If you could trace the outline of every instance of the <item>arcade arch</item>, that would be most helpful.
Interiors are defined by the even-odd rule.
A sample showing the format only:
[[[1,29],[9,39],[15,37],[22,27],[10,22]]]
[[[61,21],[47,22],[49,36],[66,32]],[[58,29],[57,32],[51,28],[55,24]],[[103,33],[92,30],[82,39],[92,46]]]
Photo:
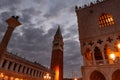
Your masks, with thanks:
[[[90,80],[106,80],[105,76],[100,72],[98,71],[93,71],[91,75],[90,76]]]

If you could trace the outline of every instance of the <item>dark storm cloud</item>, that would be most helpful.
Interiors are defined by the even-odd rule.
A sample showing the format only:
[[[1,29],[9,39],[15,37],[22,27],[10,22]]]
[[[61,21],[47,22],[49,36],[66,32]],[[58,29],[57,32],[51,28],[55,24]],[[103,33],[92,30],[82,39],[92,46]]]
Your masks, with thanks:
[[[21,0],[11,0],[13,1],[9,0],[0,0],[0,9],[11,7],[13,7],[14,5],[14,7],[20,4],[21,2]]]
[[[32,1],[36,2],[37,5],[39,2],[39,4],[44,0],[34,0]]]
[[[26,58],[30,60],[39,62],[40,63],[46,65],[47,63],[47,67],[50,63],[51,51],[52,47],[51,49],[52,46],[51,46],[53,38],[53,36],[55,33],[56,29],[54,28],[49,30],[47,34],[42,34],[45,32],[39,28],[34,28],[34,25],[30,26],[24,26],[24,28],[22,28],[22,32],[23,34],[21,37],[19,34],[15,33],[14,34],[12,38],[11,43],[9,46],[10,47],[12,47],[12,52],[17,53],[19,54],[17,55],[27,56]],[[45,58],[49,59],[48,60],[47,62]],[[28,28],[25,28],[26,27]],[[18,44],[19,43],[21,44]]]
[[[22,16],[21,20],[24,24],[27,23],[29,24],[33,22],[32,21],[31,19],[34,17],[37,17],[37,15],[41,14],[41,11],[37,11],[33,8],[27,8],[22,10],[21,11],[22,15],[21,18]]]
[[[48,9],[49,8],[46,13],[45,15],[46,17],[53,16],[57,16],[59,14],[57,13],[61,13],[59,11],[64,8],[65,5],[64,4],[63,5],[61,1],[54,0],[51,2],[50,0],[49,2],[48,6],[49,5]],[[60,5],[62,4],[62,6]],[[53,4],[54,4],[54,5],[53,6]]]
[[[65,61],[68,61],[73,60],[77,61],[80,57],[81,55],[80,54],[79,47],[79,43],[76,41],[71,41],[73,40],[69,41],[66,41],[65,44],[67,44],[63,47],[65,47],[65,53],[64,54],[66,58],[65,57]],[[76,59],[77,59],[77,60],[76,60]]]

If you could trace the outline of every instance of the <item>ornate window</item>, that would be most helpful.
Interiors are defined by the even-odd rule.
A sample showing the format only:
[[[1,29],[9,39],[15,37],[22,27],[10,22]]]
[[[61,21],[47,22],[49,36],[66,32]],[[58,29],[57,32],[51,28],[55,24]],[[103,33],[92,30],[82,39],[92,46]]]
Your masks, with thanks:
[[[94,52],[95,60],[103,60],[102,54],[99,48],[97,47],[95,47]]]
[[[111,15],[107,13],[103,13],[99,18],[99,23],[100,27],[104,27],[113,25],[114,24],[114,20],[112,16],[113,15]]]
[[[85,54],[86,59],[88,60],[92,60],[92,54],[90,49],[88,48],[87,47]]]

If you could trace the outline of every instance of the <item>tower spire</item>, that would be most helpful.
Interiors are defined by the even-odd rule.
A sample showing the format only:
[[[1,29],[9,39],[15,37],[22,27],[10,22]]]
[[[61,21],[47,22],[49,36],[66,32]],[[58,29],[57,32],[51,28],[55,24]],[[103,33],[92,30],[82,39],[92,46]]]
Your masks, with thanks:
[[[62,37],[60,26],[59,24],[58,27],[58,28],[56,32],[55,36],[61,36]]]
[[[53,49],[56,49],[63,50],[63,38],[61,32],[60,26],[58,26],[58,28],[55,34],[53,42]]]

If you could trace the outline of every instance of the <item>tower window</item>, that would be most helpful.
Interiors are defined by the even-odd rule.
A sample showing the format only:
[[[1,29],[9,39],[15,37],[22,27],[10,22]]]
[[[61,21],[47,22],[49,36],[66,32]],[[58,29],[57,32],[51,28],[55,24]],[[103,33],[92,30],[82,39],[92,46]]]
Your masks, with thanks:
[[[113,25],[114,24],[114,20],[112,16],[113,15],[111,15],[107,13],[103,13],[99,18],[99,23],[100,27],[104,27]]]

